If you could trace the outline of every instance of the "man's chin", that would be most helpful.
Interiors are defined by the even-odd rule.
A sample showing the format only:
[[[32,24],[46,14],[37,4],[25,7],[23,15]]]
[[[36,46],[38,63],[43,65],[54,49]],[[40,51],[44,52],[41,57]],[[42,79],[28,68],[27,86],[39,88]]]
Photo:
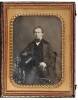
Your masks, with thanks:
[[[36,42],[40,42],[42,40],[40,39],[36,39],[35,38]]]

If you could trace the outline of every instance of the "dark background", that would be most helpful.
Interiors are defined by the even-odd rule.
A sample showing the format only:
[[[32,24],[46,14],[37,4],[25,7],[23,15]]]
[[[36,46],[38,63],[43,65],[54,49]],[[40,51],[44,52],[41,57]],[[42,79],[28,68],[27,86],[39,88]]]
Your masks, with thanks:
[[[61,36],[62,28],[62,24],[59,18],[54,16],[21,16],[17,17],[14,21],[13,26],[13,48],[14,58],[19,55],[19,54],[28,44],[28,43],[32,42],[34,38],[33,37],[33,29],[38,26],[41,26],[43,28],[44,32],[44,39],[48,41],[51,45],[54,51],[57,52],[57,57],[56,64],[57,72],[60,76],[62,66],[61,68]]]

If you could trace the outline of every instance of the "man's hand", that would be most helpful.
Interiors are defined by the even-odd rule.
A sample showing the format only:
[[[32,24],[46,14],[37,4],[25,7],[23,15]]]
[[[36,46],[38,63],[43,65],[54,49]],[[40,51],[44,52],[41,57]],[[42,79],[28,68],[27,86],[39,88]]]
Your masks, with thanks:
[[[39,67],[44,71],[46,71],[46,68],[47,66],[45,62],[40,62]]]

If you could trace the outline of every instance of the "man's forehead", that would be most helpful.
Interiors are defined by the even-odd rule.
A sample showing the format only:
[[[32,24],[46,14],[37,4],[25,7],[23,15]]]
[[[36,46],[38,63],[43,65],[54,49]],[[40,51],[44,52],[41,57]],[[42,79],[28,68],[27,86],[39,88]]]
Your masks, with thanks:
[[[42,31],[42,29],[40,28],[36,28],[35,31]]]

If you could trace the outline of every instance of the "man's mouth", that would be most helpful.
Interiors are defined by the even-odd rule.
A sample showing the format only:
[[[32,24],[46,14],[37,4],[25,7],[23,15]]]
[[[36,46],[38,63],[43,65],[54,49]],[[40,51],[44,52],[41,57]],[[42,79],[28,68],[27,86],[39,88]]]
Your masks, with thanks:
[[[40,42],[40,39],[35,39],[36,42]]]

